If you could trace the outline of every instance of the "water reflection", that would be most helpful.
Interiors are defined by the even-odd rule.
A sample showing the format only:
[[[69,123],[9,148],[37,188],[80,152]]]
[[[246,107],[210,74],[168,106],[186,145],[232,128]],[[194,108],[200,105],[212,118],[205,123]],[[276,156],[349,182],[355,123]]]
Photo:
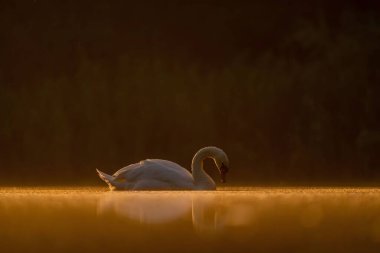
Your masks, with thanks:
[[[281,251],[300,252],[376,252],[380,246],[380,189],[274,189],[268,188],[234,189],[212,192],[106,192],[102,189],[24,189],[8,190],[0,189],[0,252],[70,252],[79,249],[85,252],[122,251],[126,251],[126,244],[129,252],[206,252],[213,251],[228,252],[277,252]]]
[[[341,223],[348,228],[352,225],[358,229],[349,233],[352,234],[358,233],[365,228],[365,234],[371,234],[375,241],[379,240],[380,202],[378,195],[358,192],[331,192],[326,190],[312,193],[299,191],[289,192],[285,191],[255,192],[142,192],[111,192],[104,195],[99,199],[97,206],[97,212],[99,216],[111,214],[144,224],[163,224],[176,221],[190,220],[194,231],[203,235],[210,235],[224,231],[230,234],[231,228],[236,233],[248,227],[250,235],[268,233],[272,236],[285,237],[290,234],[294,235],[303,232],[319,231],[328,234],[343,227],[335,227],[330,225]],[[361,223],[360,216],[365,213],[372,220],[370,226]],[[241,238],[248,238],[246,234]]]
[[[220,194],[207,192],[197,192],[193,193],[185,192],[109,192],[100,198],[97,205],[97,214],[100,216],[110,214],[136,221],[142,224],[163,224],[182,219],[182,220],[191,219],[193,227],[196,231],[202,234],[211,234],[223,229],[227,226],[249,226],[254,212],[254,206],[249,205],[242,198],[238,199],[231,204],[229,198],[225,196],[225,193]]]
[[[156,193],[152,192],[148,193],[140,192],[136,192],[132,193],[128,192],[109,192],[100,198],[97,207],[97,211],[98,215],[111,213],[137,221],[141,223],[154,224],[160,224],[169,222],[180,218],[187,214],[191,210],[192,202],[191,196],[187,194]]]

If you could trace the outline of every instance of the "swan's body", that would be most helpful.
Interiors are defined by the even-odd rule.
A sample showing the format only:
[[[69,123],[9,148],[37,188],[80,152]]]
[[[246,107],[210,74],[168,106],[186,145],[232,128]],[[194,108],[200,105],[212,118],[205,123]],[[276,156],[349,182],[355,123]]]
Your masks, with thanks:
[[[174,162],[158,159],[147,159],[134,164],[129,165],[119,170],[111,176],[98,170],[97,171],[101,179],[107,183],[111,189],[120,190],[216,190],[216,184],[208,174],[203,170],[203,160],[207,158],[212,158],[219,169],[222,176],[222,181],[225,180],[224,175],[228,171],[227,167],[229,163],[226,155],[221,149],[214,147],[207,147],[199,150],[195,155],[192,161],[192,173]]]

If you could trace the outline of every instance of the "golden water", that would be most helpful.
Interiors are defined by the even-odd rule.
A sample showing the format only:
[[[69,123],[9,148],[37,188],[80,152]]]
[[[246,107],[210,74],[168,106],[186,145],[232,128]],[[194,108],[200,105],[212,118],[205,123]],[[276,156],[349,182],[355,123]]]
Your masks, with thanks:
[[[0,252],[183,252],[380,252],[380,188],[224,188],[215,192],[109,192],[104,188],[0,188]]]

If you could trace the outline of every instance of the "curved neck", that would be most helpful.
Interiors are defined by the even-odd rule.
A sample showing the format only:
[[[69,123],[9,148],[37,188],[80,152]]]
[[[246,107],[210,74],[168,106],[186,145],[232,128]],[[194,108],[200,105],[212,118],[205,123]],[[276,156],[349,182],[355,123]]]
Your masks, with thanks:
[[[215,189],[216,187],[215,183],[209,175],[204,171],[203,166],[203,161],[207,158],[213,158],[214,160],[214,152],[213,147],[207,147],[201,149],[194,155],[191,166],[195,189],[206,190]]]

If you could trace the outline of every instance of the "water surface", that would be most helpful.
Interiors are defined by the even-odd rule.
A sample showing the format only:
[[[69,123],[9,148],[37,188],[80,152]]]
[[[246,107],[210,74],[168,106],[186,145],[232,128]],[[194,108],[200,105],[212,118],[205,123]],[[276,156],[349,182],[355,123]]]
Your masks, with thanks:
[[[380,244],[380,188],[223,188],[215,192],[110,192],[105,188],[0,188],[0,252],[114,252],[285,252],[379,252]]]

